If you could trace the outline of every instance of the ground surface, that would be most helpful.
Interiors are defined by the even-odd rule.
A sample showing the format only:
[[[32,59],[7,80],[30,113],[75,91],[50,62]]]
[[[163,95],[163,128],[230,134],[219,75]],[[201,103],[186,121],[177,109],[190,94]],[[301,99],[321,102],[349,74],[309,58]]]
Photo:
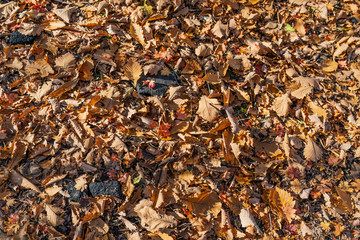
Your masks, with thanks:
[[[280,1],[242,0],[207,1],[203,0],[93,1],[26,1],[1,1],[0,8],[0,143],[0,239],[31,239],[269,239],[354,239],[359,237],[360,157],[359,131],[360,121],[359,105],[360,71],[359,1],[322,1],[300,0]],[[150,77],[155,75],[178,80],[161,96],[164,86]],[[148,88],[148,95],[141,95],[133,89],[140,89]]]

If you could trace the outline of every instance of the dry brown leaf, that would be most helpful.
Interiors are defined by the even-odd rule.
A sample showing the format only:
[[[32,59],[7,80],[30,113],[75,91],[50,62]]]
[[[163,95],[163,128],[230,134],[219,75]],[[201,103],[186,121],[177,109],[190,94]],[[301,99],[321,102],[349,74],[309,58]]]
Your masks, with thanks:
[[[305,223],[303,220],[301,223],[300,231],[303,238],[304,237],[307,235],[308,235],[312,236],[314,233]]]
[[[141,225],[147,229],[148,231],[153,232],[159,231],[161,229],[165,229],[170,228],[176,226],[177,222],[175,218],[172,216],[164,214],[160,214],[156,211],[153,208],[153,202],[149,200],[145,199],[143,199],[135,206],[134,210],[137,214],[141,220]]]
[[[346,52],[349,46],[348,44],[343,44],[337,48],[333,55],[334,58],[339,56],[343,54],[345,52]]]
[[[75,67],[75,63],[76,61],[74,55],[70,53],[67,53],[63,55],[56,58],[55,63],[56,66],[64,68],[71,68]]]
[[[10,174],[10,180],[13,184],[18,185],[25,188],[31,189],[37,192],[37,193],[41,193],[40,189],[26,178],[21,175],[21,174],[14,170],[12,170]]]
[[[306,30],[304,24],[304,23],[300,18],[296,18],[295,21],[294,27],[299,34],[303,36],[307,35],[306,34]]]
[[[276,191],[277,191],[281,206],[281,207],[283,214],[287,221],[291,222],[295,217],[296,215],[296,209],[294,209],[295,203],[294,199],[293,198],[290,193],[284,190],[277,187],[276,186]]]
[[[11,68],[19,69],[19,70],[23,68],[23,64],[17,57],[12,60],[6,63],[5,64],[6,67]]]
[[[296,97],[294,98],[302,99],[312,92],[313,88],[314,87],[308,86],[304,86],[300,87],[300,88],[296,90],[291,92],[291,96]]]
[[[345,191],[339,188],[340,187],[335,187],[336,191],[340,197],[340,198],[343,202],[343,204],[349,213],[352,213],[353,211],[351,196]]]
[[[63,224],[64,221],[65,220],[56,215],[55,208],[47,204],[45,204],[45,208],[47,215],[47,220],[51,225],[55,227],[59,225]]]
[[[78,70],[79,72],[79,78],[84,81],[89,81],[93,79],[93,75],[92,70],[94,68],[94,64],[93,60],[89,57],[86,57],[80,62]]]
[[[209,213],[210,213],[215,217],[219,214],[222,206],[221,202],[219,198],[216,193],[212,192],[205,192],[195,197],[189,197],[186,201],[189,211],[195,214],[200,216],[204,216]]]
[[[67,23],[70,23],[72,13],[76,11],[76,9],[77,8],[73,7],[66,6],[65,8],[61,9],[56,9],[52,10],[55,14]]]
[[[25,69],[26,73],[30,75],[35,74],[40,74],[40,77],[46,77],[49,75],[54,73],[54,71],[51,67],[46,61],[45,59],[40,59],[30,64],[26,65]]]
[[[319,115],[317,116],[325,118],[327,117],[327,113],[326,110],[321,107],[318,106],[313,102],[312,101],[308,103],[309,108],[310,108],[313,113]]]
[[[311,87],[316,89],[320,89],[319,81],[320,81],[319,79],[312,77],[305,77],[299,76],[292,79],[294,80],[303,87]]]
[[[67,176],[67,174],[63,174],[61,175],[51,175],[45,179],[42,183],[43,186],[46,187],[63,179]]]
[[[146,44],[146,42],[143,29],[139,24],[135,23],[131,23],[130,26],[130,33],[133,38],[142,45],[145,46]]]
[[[75,183],[74,187],[76,190],[84,191],[87,187],[87,185],[89,181],[89,176],[86,174],[84,174],[79,177],[75,179],[76,185]]]
[[[14,144],[13,151],[11,155],[11,159],[8,164],[8,168],[11,169],[15,168],[21,160],[25,158],[28,147],[28,146],[27,142],[23,141],[16,141]]]
[[[220,19],[214,26],[212,29],[212,33],[217,37],[220,38],[224,37],[228,37],[230,30],[229,32],[229,28],[227,24],[223,24]]]
[[[239,215],[242,227],[245,228],[249,227],[250,226],[254,227],[257,231],[259,233],[261,233],[261,231],[256,222],[255,219],[249,210],[250,209],[242,209]]]
[[[18,30],[20,33],[25,35],[32,36],[36,36],[40,35],[43,29],[42,26],[36,24],[30,23],[24,23],[21,29]]]
[[[323,154],[323,152],[321,148],[309,137],[305,146],[304,150],[304,154],[305,158],[309,159],[310,160],[315,162],[321,159]]]
[[[49,30],[55,30],[60,29],[66,26],[66,24],[64,22],[57,20],[49,22],[45,25],[44,29]]]
[[[127,77],[131,80],[134,87],[137,85],[137,82],[140,78],[143,72],[142,67],[138,62],[133,61],[129,61],[124,67],[124,72]]]
[[[197,111],[197,114],[205,120],[209,122],[212,122],[219,117],[219,114],[222,107],[220,103],[217,99],[212,99],[206,96],[202,96],[199,102],[199,107]]]
[[[323,63],[321,65],[321,70],[324,72],[328,73],[336,71],[338,67],[338,63],[330,59],[323,61]]]
[[[101,218],[97,218],[93,220],[90,223],[90,227],[96,229],[96,231],[104,235],[105,234],[107,234],[110,228],[109,228],[108,224],[104,222]]]
[[[274,101],[272,106],[272,110],[273,110],[278,114],[276,115],[281,116],[286,117],[289,112],[290,105],[292,101],[291,100],[288,93],[285,94],[280,97],[277,97]]]
[[[16,5],[17,5],[15,1],[11,1],[7,3],[4,3],[0,4],[0,19],[4,18],[8,18],[12,12],[16,7]]]
[[[48,81],[44,83],[41,87],[42,88],[39,88],[35,95],[35,99],[38,101],[41,101],[42,98],[48,94],[49,94],[52,89],[52,81]]]
[[[52,98],[57,98],[61,96],[63,94],[69,91],[74,88],[77,84],[79,80],[80,79],[76,79],[69,81],[65,83],[60,87],[54,91],[49,94],[49,97]]]
[[[203,77],[203,81],[204,80],[212,84],[217,84],[221,83],[221,78],[220,80],[218,74],[214,73],[208,73]]]
[[[284,137],[283,144],[282,142],[282,147],[284,151],[287,158],[291,157],[290,156],[290,151],[291,151],[289,138],[287,132]]]

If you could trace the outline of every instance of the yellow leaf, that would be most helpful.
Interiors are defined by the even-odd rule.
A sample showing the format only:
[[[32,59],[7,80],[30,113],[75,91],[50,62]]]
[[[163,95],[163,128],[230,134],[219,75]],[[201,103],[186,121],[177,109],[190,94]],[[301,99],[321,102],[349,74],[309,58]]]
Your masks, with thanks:
[[[137,82],[140,78],[143,72],[141,65],[137,62],[130,61],[130,62],[125,65],[124,70],[126,76],[131,80],[132,80],[134,88],[137,84]]]
[[[321,65],[321,67],[322,71],[327,73],[330,72],[336,71],[338,67],[338,63],[335,62],[335,61],[328,59],[329,60],[325,60]]]
[[[221,83],[221,79],[220,81],[218,74],[214,73],[208,73],[203,77],[203,81],[204,80],[212,84],[217,84]]]
[[[311,102],[308,103],[309,108],[310,108],[313,113],[313,114],[317,114],[319,117],[323,117],[326,118],[327,114],[326,110],[323,109],[323,108],[316,105],[315,104],[315,103],[311,101]]]
[[[330,223],[329,221],[323,221],[325,222],[321,222],[320,225],[322,229],[326,232],[329,232],[331,230]]]

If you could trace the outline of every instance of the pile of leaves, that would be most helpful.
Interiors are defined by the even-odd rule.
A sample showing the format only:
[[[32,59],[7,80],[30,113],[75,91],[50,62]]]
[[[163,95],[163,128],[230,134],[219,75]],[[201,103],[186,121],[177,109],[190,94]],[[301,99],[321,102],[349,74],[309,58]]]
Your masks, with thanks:
[[[359,138],[360,114],[359,110],[360,70],[359,4],[358,0],[336,1],[288,0],[145,0],[141,1],[121,0],[87,1],[29,0],[0,2],[0,239],[208,239],[277,239],[281,238],[310,239],[359,238],[360,234],[360,149]],[[167,76],[176,73],[179,85],[170,87],[165,95],[142,96],[135,89],[143,76]],[[88,190],[90,183],[108,183],[113,181],[121,183],[121,195],[91,194]],[[150,88],[156,87],[156,81],[149,80],[142,82]],[[79,194],[77,201],[72,195],[75,191]]]

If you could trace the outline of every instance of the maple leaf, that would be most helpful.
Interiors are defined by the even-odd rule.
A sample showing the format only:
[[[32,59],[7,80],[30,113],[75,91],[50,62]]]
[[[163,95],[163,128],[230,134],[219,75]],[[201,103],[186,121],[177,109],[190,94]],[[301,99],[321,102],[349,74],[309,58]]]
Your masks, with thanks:
[[[197,114],[205,120],[209,122],[213,122],[219,116],[220,110],[222,107],[220,103],[217,99],[210,98],[206,96],[202,96],[199,102],[199,107],[197,111]]]
[[[299,177],[300,176],[300,172],[299,172],[298,168],[294,167],[289,167],[287,170],[287,174],[289,178],[294,179]]]
[[[158,132],[160,136],[165,137],[170,137],[171,133],[169,130],[171,128],[171,124],[161,124],[158,129]]]
[[[335,227],[334,233],[333,231],[335,237],[336,237],[340,236],[342,232],[343,232],[345,228],[342,224],[336,223],[334,227]]]
[[[289,108],[291,103],[291,99],[289,98],[289,94],[287,93],[282,96],[275,99],[272,106],[272,110],[274,110],[278,115],[279,116],[287,116],[289,112]]]
[[[309,137],[308,138],[308,139],[304,149],[304,156],[308,159],[315,162],[321,159],[323,154],[323,152],[321,148]]]
[[[124,69],[125,73],[125,75],[131,80],[132,80],[134,88],[137,84],[137,82],[140,78],[143,72],[141,65],[138,62],[130,61],[125,65]]]
[[[84,174],[82,175],[76,179],[75,180],[76,184],[74,185],[75,189],[82,191],[84,191],[87,187],[88,179],[88,175],[86,174]]]

